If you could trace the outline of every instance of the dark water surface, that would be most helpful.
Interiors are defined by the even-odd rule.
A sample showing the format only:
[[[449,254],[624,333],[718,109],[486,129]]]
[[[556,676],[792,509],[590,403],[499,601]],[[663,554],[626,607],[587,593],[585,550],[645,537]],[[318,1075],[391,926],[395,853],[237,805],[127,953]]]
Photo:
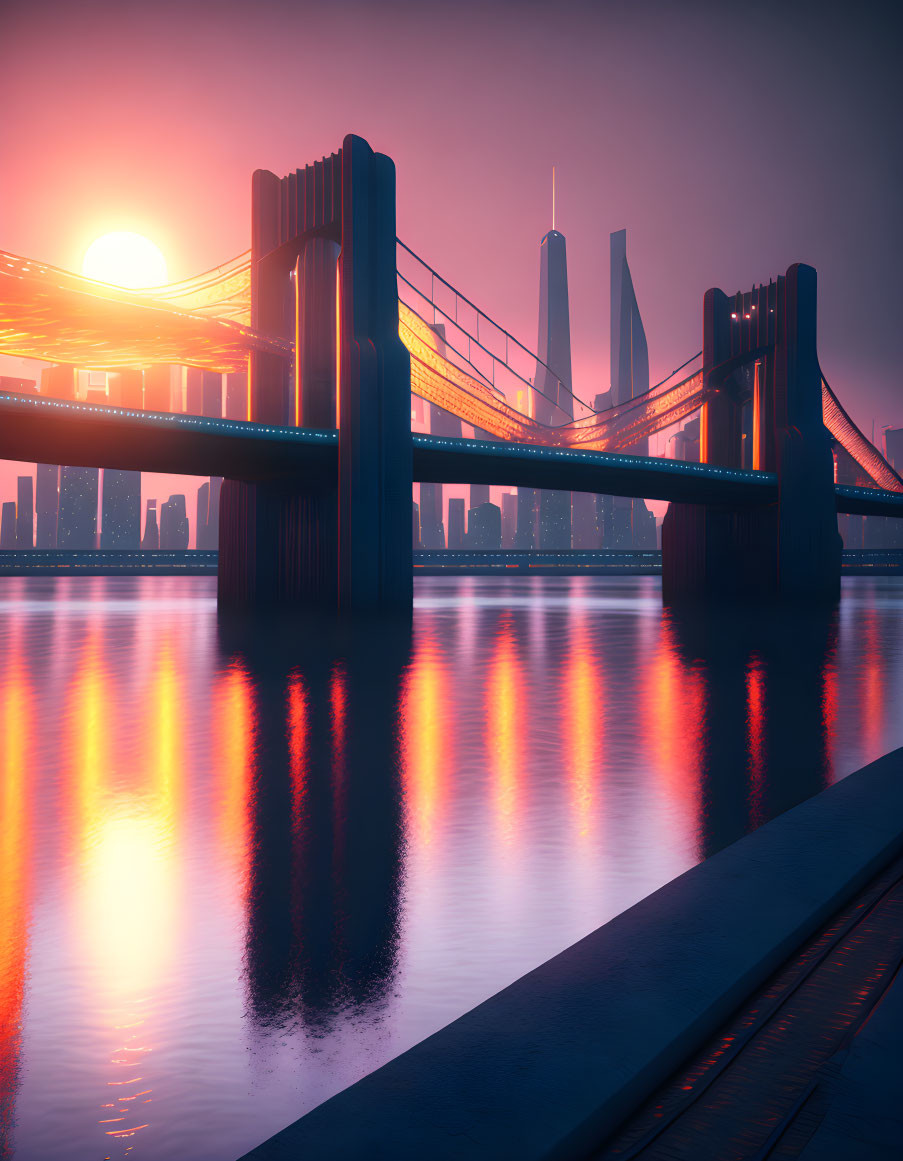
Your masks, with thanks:
[[[0,587],[0,1156],[26,1161],[139,1158],[154,1161],[230,1161],[317,1103],[432,1032],[728,842],[903,741],[903,582],[847,579],[839,613],[796,612],[764,620],[727,612],[689,619],[663,612],[654,578],[421,578],[412,625],[338,629],[325,622],[278,629],[220,624],[211,578],[4,578]]]

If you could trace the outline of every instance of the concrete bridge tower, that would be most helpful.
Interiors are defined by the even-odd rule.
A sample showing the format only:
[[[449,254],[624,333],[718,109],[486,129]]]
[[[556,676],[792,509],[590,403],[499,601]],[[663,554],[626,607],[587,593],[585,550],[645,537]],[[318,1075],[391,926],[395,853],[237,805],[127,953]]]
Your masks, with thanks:
[[[705,463],[775,472],[778,479],[778,503],[739,511],[729,506],[670,504],[663,527],[663,597],[668,602],[756,597],[835,601],[839,595],[842,542],[838,533],[833,460],[829,435],[823,421],[822,382],[816,343],[817,272],[811,267],[797,263],[775,281],[729,299],[719,288],[707,291],[704,304],[703,374],[710,398],[701,411],[700,458]]]
[[[339,152],[281,179],[269,171],[256,170],[252,183],[252,325],[259,331],[294,341],[294,360],[256,350],[249,360],[249,418],[266,423],[338,429],[338,470],[333,478],[252,483],[226,480],[221,495],[218,593],[222,604],[234,607],[266,607],[310,603],[346,610],[406,608],[412,598],[410,375],[409,356],[398,335],[394,163],[357,136],[348,135]]]

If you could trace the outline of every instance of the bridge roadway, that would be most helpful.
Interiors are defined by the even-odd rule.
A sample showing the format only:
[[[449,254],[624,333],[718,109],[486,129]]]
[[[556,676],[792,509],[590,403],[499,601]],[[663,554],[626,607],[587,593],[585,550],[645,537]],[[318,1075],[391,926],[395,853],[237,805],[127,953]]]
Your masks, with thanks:
[[[204,476],[219,476],[251,482],[291,480],[296,486],[330,486],[336,477],[337,431],[278,426],[193,415],[151,412],[0,391],[0,459]],[[413,479],[438,483],[476,483],[566,490],[702,504],[761,505],[777,500],[776,474],[644,456],[413,434]],[[876,489],[836,485],[838,512],[894,516],[903,516],[903,495]]]

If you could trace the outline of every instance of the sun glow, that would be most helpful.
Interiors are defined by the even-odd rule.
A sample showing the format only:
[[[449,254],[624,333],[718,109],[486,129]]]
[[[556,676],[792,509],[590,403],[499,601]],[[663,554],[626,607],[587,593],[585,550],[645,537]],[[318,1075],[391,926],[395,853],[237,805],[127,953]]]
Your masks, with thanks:
[[[140,289],[165,285],[167,281],[167,264],[164,256],[158,247],[147,238],[137,233],[121,231],[106,234],[98,238],[88,247],[82,262],[82,274],[93,280],[132,289]]]

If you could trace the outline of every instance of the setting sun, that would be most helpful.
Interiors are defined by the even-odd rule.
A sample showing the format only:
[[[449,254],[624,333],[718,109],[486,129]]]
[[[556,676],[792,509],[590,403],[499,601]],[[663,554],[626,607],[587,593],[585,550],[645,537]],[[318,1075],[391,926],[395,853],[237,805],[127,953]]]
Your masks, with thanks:
[[[133,289],[139,289],[164,285],[167,280],[167,268],[164,256],[158,247],[147,238],[137,233],[121,231],[106,234],[98,238],[88,247],[82,262],[82,274],[94,280]]]

